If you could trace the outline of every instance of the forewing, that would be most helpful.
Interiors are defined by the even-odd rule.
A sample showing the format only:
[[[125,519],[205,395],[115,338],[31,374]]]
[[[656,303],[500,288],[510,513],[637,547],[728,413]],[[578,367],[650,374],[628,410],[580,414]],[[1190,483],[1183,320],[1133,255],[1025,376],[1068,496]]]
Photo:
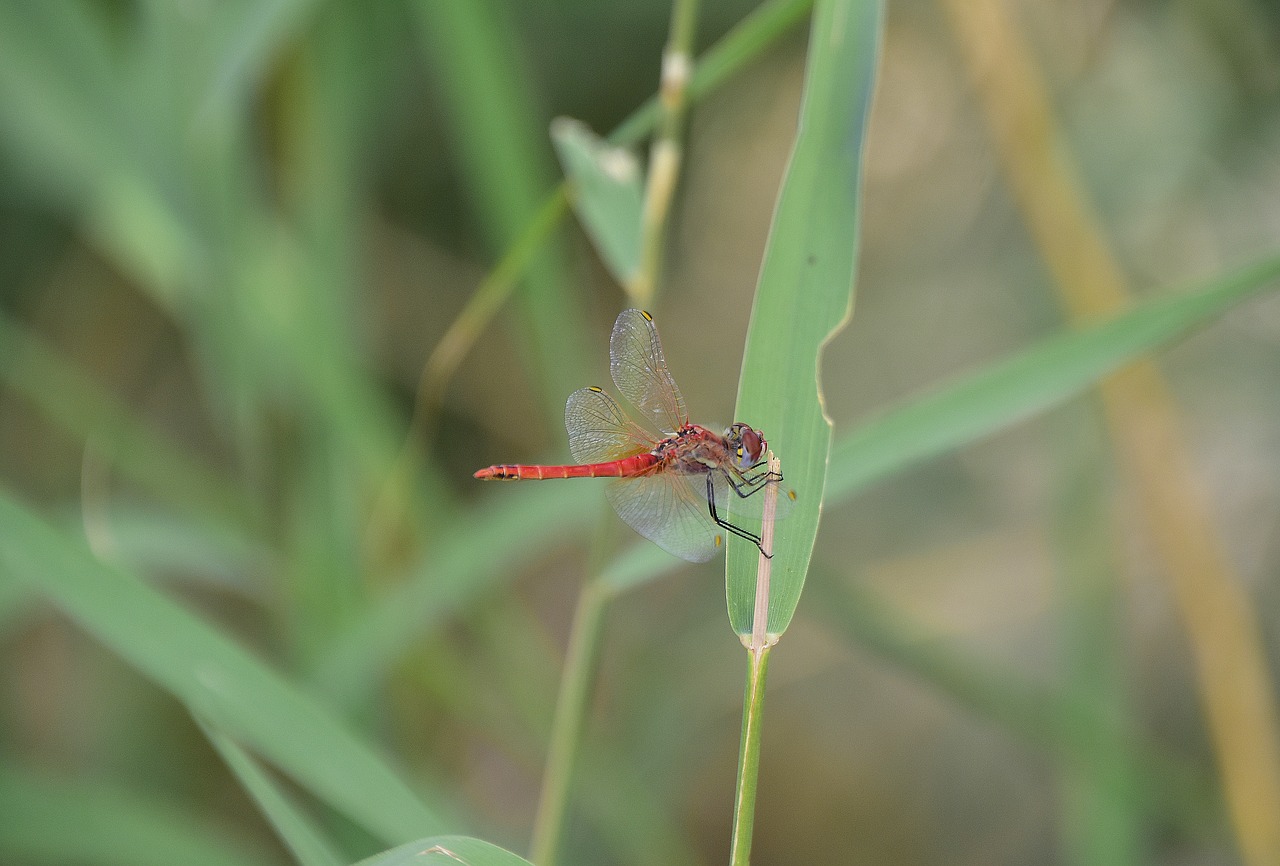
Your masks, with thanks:
[[[705,498],[696,496],[683,477],[665,473],[619,479],[610,483],[606,489],[607,497],[620,517],[637,532],[677,557],[693,562],[703,562],[712,558],[723,545],[723,531],[711,521]]]
[[[598,388],[585,388],[571,393],[566,404],[565,419],[571,453],[577,463],[596,463],[614,460],[651,450],[655,443],[652,437],[627,417],[617,402]]]
[[[617,388],[647,422],[666,433],[673,433],[687,423],[688,418],[683,399],[667,367],[657,330],[650,316],[643,311],[632,309],[623,311],[616,320],[610,342],[611,374]]]

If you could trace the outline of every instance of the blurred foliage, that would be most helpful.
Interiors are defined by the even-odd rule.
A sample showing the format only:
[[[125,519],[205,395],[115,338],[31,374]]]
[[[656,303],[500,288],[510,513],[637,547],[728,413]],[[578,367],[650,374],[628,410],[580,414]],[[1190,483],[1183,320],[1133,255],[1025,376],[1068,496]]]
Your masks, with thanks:
[[[350,862],[419,835],[462,832],[525,851],[572,608],[588,564],[631,540],[589,485],[478,487],[469,473],[490,462],[565,458],[561,408],[568,389],[607,380],[607,327],[625,300],[577,226],[561,222],[410,436],[422,366],[477,288],[548,201],[559,181],[547,129],[566,114],[605,134],[653,95],[671,4],[417,0],[346,3],[317,0],[13,0],[0,5],[0,563],[0,859],[7,863]],[[809,587],[773,669],[754,842],[757,863],[1239,863],[1184,633],[1133,502],[1085,396],[974,444],[942,435],[929,460],[824,510]],[[1254,0],[1007,2],[1049,84],[1057,118],[1118,263],[1147,299],[1280,251],[1280,33],[1274,8]],[[824,352],[821,370],[839,458],[862,423],[963,371],[979,371],[1061,328],[1050,277],[1021,219],[939,5],[915,0],[890,5],[864,173],[858,306],[852,323]],[[565,863],[723,863],[737,751],[741,649],[727,626],[719,566],[680,566],[678,579],[636,578],[671,566],[640,551],[607,573],[612,586],[563,852]],[[779,17],[711,87],[695,88],[658,310],[667,357],[697,421],[728,422],[766,233],[794,131],[804,57],[803,3],[778,3]],[[1162,355],[1202,487],[1262,629],[1273,672],[1280,661],[1280,458],[1280,304],[1254,300]],[[698,49],[711,47],[755,8],[740,0],[703,6]],[[40,593],[14,563],[48,574]],[[370,789],[397,797],[358,804]]]

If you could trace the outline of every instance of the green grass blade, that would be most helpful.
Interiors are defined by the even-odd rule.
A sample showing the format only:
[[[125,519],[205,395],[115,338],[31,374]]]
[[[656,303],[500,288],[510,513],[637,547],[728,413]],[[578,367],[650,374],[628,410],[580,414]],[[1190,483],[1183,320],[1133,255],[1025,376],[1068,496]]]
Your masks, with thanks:
[[[537,116],[532,108],[541,102],[532,85],[534,78],[521,66],[522,46],[507,19],[505,6],[492,0],[415,0],[411,5],[419,20],[424,55],[442,89],[457,157],[475,204],[496,251],[508,248],[538,213],[555,182],[554,163],[546,139],[548,119]],[[523,321],[522,336],[526,338],[550,429],[560,429],[564,396],[580,386],[588,369],[581,305],[568,294],[575,281],[566,263],[562,237],[557,233],[535,257],[525,278],[526,288],[517,298]]]
[[[241,748],[228,736],[205,725],[205,734],[244,788],[252,797],[279,837],[302,866],[338,866],[344,861],[321,832],[292,799],[270,776],[247,751]]]
[[[88,376],[35,337],[0,314],[0,382],[23,396],[53,423],[81,441],[91,442],[113,467],[162,500],[198,513],[219,515],[241,526],[253,524],[252,508],[247,499],[212,468],[139,422],[129,410],[92,382]]]
[[[1141,733],[1121,718],[1108,712],[1071,684],[1045,684],[1006,664],[997,663],[938,637],[900,613],[882,599],[835,573],[817,574],[811,592],[816,621],[832,633],[978,717],[990,721],[1021,741],[1079,764],[1102,752],[1124,754],[1136,764],[1139,790],[1134,793],[1149,812],[1166,816],[1178,825],[1197,822],[1213,798],[1214,782],[1209,775],[1141,738]]]
[[[624,592],[685,567],[684,562],[661,548],[643,539],[619,553],[601,572],[599,580],[610,591],[616,593]]]
[[[7,640],[12,633],[24,626],[35,607],[35,595],[26,583],[14,579],[4,570],[0,568],[0,640]]]
[[[773,221],[753,309],[739,390],[736,419],[761,428],[781,459],[787,487],[796,489],[799,499],[791,517],[777,526],[768,631],[777,635],[787,628],[799,600],[816,535],[832,437],[831,426],[823,411],[818,375],[821,348],[846,320],[850,310],[858,244],[861,158],[880,45],[882,6],[874,0],[845,0],[816,4],[798,134]],[[734,539],[728,544],[727,595],[731,626],[741,635],[752,631],[757,550]]]
[[[201,585],[216,592],[232,594],[261,603],[266,601],[261,575],[270,573],[273,551],[262,541],[211,520],[197,521],[178,516],[172,509],[113,501],[109,506],[68,512],[62,525],[68,529],[89,524],[99,556],[122,565],[128,570],[149,580],[167,581],[175,578],[183,584]]]
[[[189,866],[266,866],[277,861],[217,831],[214,825],[159,799],[101,781],[61,779],[5,765],[0,770],[0,863],[90,863],[102,866],[169,866],[180,863]]]
[[[46,3],[35,0],[20,0],[0,5],[0,86],[6,96],[0,102],[0,132],[31,161],[34,176],[52,185],[57,194],[68,193],[91,180],[120,172],[125,162],[128,120],[113,89],[115,75],[100,22],[88,7],[78,4]]]
[[[444,823],[370,747],[351,733],[332,713],[218,631],[126,572],[96,560],[82,542],[60,532],[8,496],[0,492],[0,566],[48,597],[78,624],[162,688],[170,692],[192,712],[257,751],[317,796],[385,840],[394,842],[444,827]]]
[[[1130,637],[1125,616],[1127,586],[1115,553],[1121,544],[1109,494],[1112,468],[1105,453],[1107,440],[1094,401],[1082,401],[1070,410],[1056,414],[1052,432],[1053,502],[1051,544],[1056,579],[1058,640],[1061,647],[1058,682],[1101,716],[1133,728],[1135,701],[1128,688],[1127,643]],[[1056,756],[1064,856],[1064,863],[1080,866],[1126,866],[1144,860],[1143,826],[1146,821],[1138,795],[1141,781],[1134,756],[1117,737],[1094,740],[1077,754]]]
[[[583,123],[566,118],[558,118],[551,124],[551,136],[569,184],[572,205],[584,230],[591,239],[599,256],[619,284],[627,285],[640,265],[641,227],[644,196],[640,168],[634,154],[622,147],[611,145],[596,135]]]
[[[357,866],[533,866],[527,860],[506,850],[474,838],[459,836],[440,836],[416,841],[361,861]]]
[[[840,441],[833,452],[828,485],[828,500],[844,498],[884,477],[930,457],[944,453],[1032,415],[1073,396],[1125,364],[1194,327],[1201,325],[1264,289],[1280,277],[1280,255],[1224,276],[1193,292],[1150,302],[1112,320],[1052,336],[1029,350],[880,417]]]
[[[236,106],[246,103],[268,72],[273,60],[285,51],[319,4],[318,0],[237,0],[218,4],[208,10],[211,20],[204,29],[208,53],[211,57],[207,91],[202,98],[200,110],[203,116],[230,114]]]
[[[0,135],[21,158],[24,174],[55,209],[67,208],[86,225],[90,237],[119,254],[122,262],[159,288],[162,304],[173,303],[165,290],[190,273],[197,244],[193,226],[181,214],[171,170],[175,163],[172,130],[154,128],[153,105],[123,82],[127,65],[120,62],[104,16],[86,5],[24,1],[0,4]],[[174,69],[166,68],[140,81],[167,81]]]
[[[602,496],[586,494],[572,484],[505,486],[496,492],[490,505],[461,517],[452,528],[442,532],[438,542],[405,580],[381,598],[335,641],[313,678],[320,689],[344,707],[365,696],[369,690],[410,646],[426,637],[470,603],[514,576],[516,566],[529,558],[530,551],[585,532],[605,507]]]

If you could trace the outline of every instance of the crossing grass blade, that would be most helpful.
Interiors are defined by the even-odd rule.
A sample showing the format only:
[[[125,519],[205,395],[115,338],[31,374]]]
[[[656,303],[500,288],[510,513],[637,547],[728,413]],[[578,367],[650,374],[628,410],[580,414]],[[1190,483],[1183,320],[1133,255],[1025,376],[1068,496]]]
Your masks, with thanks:
[[[798,603],[816,536],[833,430],[823,410],[819,374],[820,350],[849,317],[857,256],[862,157],[881,39],[882,5],[874,0],[847,0],[816,4],[798,133],[774,216],[752,312],[735,418],[762,429],[782,462],[786,487],[798,491],[795,511],[777,528],[767,632],[777,635],[786,629]],[[752,632],[757,552],[754,545],[729,541],[727,569],[727,598],[731,625],[740,636]]]
[[[440,542],[411,571],[410,576],[374,603],[335,640],[316,668],[314,679],[319,689],[342,706],[358,704],[407,649],[431,635],[454,614],[515,575],[514,565],[527,559],[532,549],[541,549],[582,532],[605,506],[601,495],[585,494],[570,484],[532,484],[496,491],[491,505],[470,512],[441,534]]]
[[[1273,285],[1280,276],[1280,256],[1274,256],[1218,278],[1194,290],[1149,302],[1115,319],[1053,335],[1024,352],[917,399],[870,422],[840,441],[833,451],[827,496],[832,500],[847,497],[881,479],[929,457],[939,455],[1068,399],[1133,359],[1206,322]]]
[[[339,866],[343,861],[322,833],[294,802],[292,796],[282,789],[250,754],[223,733],[205,725],[205,734],[246,791],[251,795],[264,815],[301,866]]]
[[[362,861],[356,866],[460,866],[533,866],[527,860],[501,848],[474,838],[458,836],[441,836],[415,841]]]
[[[0,568],[45,595],[88,632],[185,705],[192,712],[257,751],[314,794],[385,841],[392,843],[445,827],[443,819],[424,804],[370,746],[356,737],[330,712],[236,644],[163,595],[122,570],[96,560],[82,542],[60,532],[4,493],[0,493]]]

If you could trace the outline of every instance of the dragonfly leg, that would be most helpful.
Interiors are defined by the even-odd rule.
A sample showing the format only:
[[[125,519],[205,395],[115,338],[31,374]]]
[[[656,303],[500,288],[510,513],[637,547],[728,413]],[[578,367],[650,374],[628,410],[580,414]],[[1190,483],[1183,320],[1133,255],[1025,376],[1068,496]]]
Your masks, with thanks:
[[[772,554],[764,550],[760,536],[750,532],[719,517],[716,507],[713,479],[711,473],[707,473],[707,499],[711,517],[715,524],[738,536],[754,543],[760,551],[762,555],[769,559],[773,558]],[[741,496],[750,495],[741,493],[736,485],[730,480],[731,487]]]
[[[732,474],[726,471],[724,474],[730,486],[739,497],[745,498],[765,488],[769,482],[779,482],[783,480],[783,474],[766,469],[751,475],[747,475],[737,472]],[[734,480],[734,474],[738,475],[738,481]]]

